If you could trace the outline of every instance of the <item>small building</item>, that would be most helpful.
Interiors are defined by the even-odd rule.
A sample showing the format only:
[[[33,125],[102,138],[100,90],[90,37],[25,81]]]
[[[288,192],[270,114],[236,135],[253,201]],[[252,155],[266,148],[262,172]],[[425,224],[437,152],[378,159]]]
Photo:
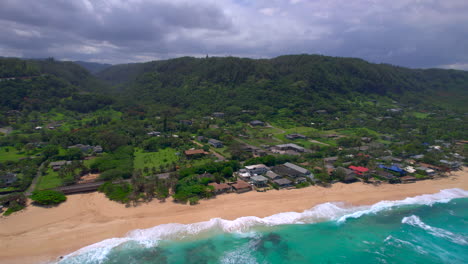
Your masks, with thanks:
[[[194,158],[203,156],[208,154],[208,152],[206,152],[202,149],[190,149],[192,150],[188,150],[184,151],[184,154],[189,158]]]
[[[262,121],[256,120],[253,121],[252,122],[251,120],[250,125],[255,126],[263,126],[266,124]]]
[[[402,176],[406,175],[406,171],[402,169],[395,165],[390,166],[386,166],[381,164],[377,167],[400,174],[400,176]]]
[[[326,164],[331,164],[335,163],[338,159],[338,157],[336,156],[334,157],[328,157],[323,159]]]
[[[203,136],[197,136],[197,140],[200,142],[205,142],[205,137]]]
[[[300,139],[304,139],[308,138],[304,135],[296,133],[292,133],[294,134],[290,134],[286,135],[286,138],[291,140]]]
[[[152,132],[148,132],[147,135],[154,136],[161,136],[161,132],[157,131],[150,131]]]
[[[226,115],[222,112],[215,112],[211,115],[213,115],[213,117],[222,118]]]
[[[293,182],[287,179],[283,178],[278,178],[280,179],[275,179],[273,182],[279,186],[280,188],[284,188],[292,186]]]
[[[311,172],[306,169],[291,163],[287,162],[287,163],[280,165],[278,165],[272,168],[273,171],[283,177],[297,178],[300,177],[307,177],[311,179],[312,180],[314,180],[314,176]]]
[[[49,163],[49,167],[50,167],[55,171],[56,171],[60,170],[63,166],[71,164],[71,161],[57,161],[55,162],[51,162]]]
[[[411,176],[404,176],[399,179],[404,183],[406,183],[415,182],[417,179],[415,177]]]
[[[337,172],[342,171],[344,174],[344,178],[343,176],[342,182],[347,183],[351,183],[357,181],[356,175],[357,175],[354,170],[349,169],[342,167],[338,167],[335,171],[334,173],[339,173]]]
[[[231,184],[232,187],[235,192],[240,193],[251,191],[252,189],[251,185],[246,182],[242,180],[239,180],[235,183]]]
[[[190,126],[194,123],[190,120],[180,120],[180,124]]]
[[[273,181],[279,179],[281,179],[281,176],[274,172],[270,170],[268,171],[267,171],[265,175],[269,180]]]
[[[254,175],[256,176],[252,176],[251,179],[252,183],[257,187],[265,187],[267,185],[268,179],[266,177],[259,175]]]
[[[358,166],[349,166],[348,168],[352,170],[358,175],[362,175],[368,172],[369,170],[369,169],[364,167]]]
[[[274,146],[271,149],[272,152],[277,153],[283,153],[288,151],[301,152],[305,152],[305,149],[302,147],[297,145],[297,144],[290,143],[288,144],[282,144]]]
[[[232,187],[229,185],[225,183],[218,183],[214,182],[207,185],[212,186],[213,186],[215,194],[220,194],[230,192],[232,191]]]
[[[5,185],[10,185],[17,181],[18,179],[16,174],[9,172],[8,173],[2,174],[0,177],[0,182]]]
[[[252,175],[261,175],[266,173],[269,169],[266,165],[262,164],[257,164],[253,165],[245,166],[245,167],[249,172]]]
[[[211,145],[216,148],[221,148],[223,147],[223,143],[221,141],[214,139],[210,139],[209,138],[208,143]]]
[[[406,166],[404,169],[405,171],[409,173],[413,173],[417,171],[416,170],[413,166]]]
[[[327,114],[327,110],[322,109],[320,110],[315,111],[315,113],[320,114]]]
[[[240,169],[237,173],[237,174],[241,179],[249,181],[251,176],[252,176],[250,172],[246,169]]]

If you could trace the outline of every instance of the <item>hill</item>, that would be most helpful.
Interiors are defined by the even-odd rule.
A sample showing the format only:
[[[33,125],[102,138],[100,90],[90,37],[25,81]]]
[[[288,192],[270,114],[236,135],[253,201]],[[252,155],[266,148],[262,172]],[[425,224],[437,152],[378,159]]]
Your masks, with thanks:
[[[295,111],[326,109],[335,109],[348,100],[361,96],[374,100],[382,98],[394,100],[407,105],[434,105],[468,111],[464,102],[468,99],[468,72],[453,70],[431,69],[412,69],[383,64],[373,64],[360,59],[350,58],[342,58],[314,55],[290,55],[269,59],[253,59],[229,57],[196,58],[188,57],[159,61],[111,66],[99,73],[98,77],[117,86],[116,91],[123,93],[127,97],[146,103],[155,103],[207,113],[213,111],[224,110],[228,107],[239,107],[243,109],[256,109],[270,107],[277,109],[285,108]]]
[[[47,111],[58,106],[62,106],[68,109],[82,112],[91,111],[111,102],[112,100],[102,95],[108,87],[107,85],[90,74],[87,70],[76,64],[71,62],[62,62],[51,59],[41,60],[24,60],[13,58],[0,58],[0,92],[2,96],[0,99],[0,109],[5,110],[32,110]]]
[[[91,62],[81,61],[74,61],[74,63],[75,63],[86,69],[93,74],[95,74],[112,66],[111,64],[107,64]]]

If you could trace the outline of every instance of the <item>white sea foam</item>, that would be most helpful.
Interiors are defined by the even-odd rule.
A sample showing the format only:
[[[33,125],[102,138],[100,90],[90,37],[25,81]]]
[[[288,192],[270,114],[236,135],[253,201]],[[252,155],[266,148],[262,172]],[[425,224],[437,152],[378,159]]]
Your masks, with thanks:
[[[409,205],[432,205],[435,203],[446,203],[453,199],[468,197],[468,191],[460,189],[447,189],[435,194],[417,196],[397,201],[382,201],[371,206],[363,206],[349,207],[342,203],[326,203],[318,205],[301,213],[293,212],[285,212],[262,218],[251,216],[243,217],[233,220],[226,220],[219,218],[214,218],[208,221],[185,225],[176,223],[159,225],[152,228],[134,230],[128,233],[126,237],[109,239],[97,243],[83,248],[66,256],[59,262],[74,263],[81,263],[73,259],[79,260],[78,256],[82,256],[97,263],[103,262],[111,249],[130,241],[134,241],[145,247],[149,247],[157,245],[158,241],[167,240],[181,239],[207,232],[223,232],[248,235],[245,233],[256,234],[252,231],[255,227],[280,225],[289,224],[296,224],[315,223],[323,221],[336,221],[341,224],[350,218],[358,218],[367,214],[372,214],[398,206]]]
[[[455,234],[447,230],[435,227],[428,225],[421,220],[418,216],[412,215],[411,216],[402,218],[402,222],[403,224],[407,224],[416,227],[418,227],[424,230],[428,231],[428,233],[434,236],[439,237],[460,245],[468,245],[468,239],[465,237],[461,235]]]

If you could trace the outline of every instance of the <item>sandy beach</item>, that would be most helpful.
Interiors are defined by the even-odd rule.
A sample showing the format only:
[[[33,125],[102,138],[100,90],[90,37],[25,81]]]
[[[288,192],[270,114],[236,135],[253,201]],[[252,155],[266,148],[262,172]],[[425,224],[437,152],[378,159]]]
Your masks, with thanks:
[[[408,184],[384,184],[377,186],[362,183],[344,184],[338,183],[329,188],[319,187],[312,187],[301,189],[277,191],[273,190],[265,193],[251,192],[240,194],[228,194],[220,195],[216,199],[206,200],[195,206],[177,204],[168,199],[165,203],[155,201],[135,207],[126,208],[125,205],[110,201],[101,193],[80,194],[68,196],[68,201],[54,208],[45,208],[30,206],[23,211],[0,219],[0,263],[41,263],[54,260],[59,256],[68,254],[80,248],[108,238],[124,236],[128,231],[141,228],[147,228],[166,223],[180,223],[185,224],[204,221],[217,217],[230,220],[245,216],[266,217],[277,213],[294,211],[301,212],[321,203],[342,201],[354,205],[370,205],[382,200],[400,200],[405,198],[419,195],[436,193],[443,189],[458,188],[468,190],[468,167],[463,171],[455,172],[447,177]]]

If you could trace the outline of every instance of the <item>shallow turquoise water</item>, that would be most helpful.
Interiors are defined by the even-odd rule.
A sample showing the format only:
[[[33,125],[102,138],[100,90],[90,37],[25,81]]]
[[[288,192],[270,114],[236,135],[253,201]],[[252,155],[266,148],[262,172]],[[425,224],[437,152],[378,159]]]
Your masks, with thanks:
[[[256,224],[241,231],[225,232],[218,223],[213,227],[191,231],[191,234],[176,232],[176,238],[160,240],[156,243],[150,239],[142,240],[130,239],[126,241],[106,241],[113,246],[106,248],[98,247],[84,250],[64,259],[60,263],[202,263],[468,263],[468,198],[459,198],[441,203],[417,204],[399,204],[374,211],[364,208],[354,208],[352,212],[366,212],[362,215],[352,215],[347,211],[343,213],[344,217],[333,216],[333,220],[316,223],[269,225],[260,225]],[[154,230],[141,230],[138,235],[154,232]],[[252,221],[245,219],[241,221]]]

